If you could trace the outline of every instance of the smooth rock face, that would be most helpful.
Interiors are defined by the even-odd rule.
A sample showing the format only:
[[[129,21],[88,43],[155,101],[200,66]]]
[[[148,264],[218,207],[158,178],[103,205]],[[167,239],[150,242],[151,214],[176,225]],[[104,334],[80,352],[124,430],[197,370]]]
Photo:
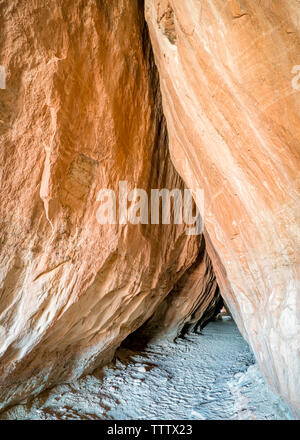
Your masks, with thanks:
[[[299,193],[300,89],[298,71],[300,47],[300,3],[295,0],[284,1],[216,0],[146,0],[145,11],[160,77],[164,108],[170,140],[171,158],[188,187],[205,189],[205,209],[203,213],[210,253],[222,293],[240,329],[249,342],[267,379],[292,405],[300,411],[300,384],[299,235]]]
[[[163,117],[157,72],[153,60],[142,4],[131,0],[109,1],[84,0],[41,2],[11,0],[1,4],[1,28],[0,63],[6,69],[6,90],[0,90],[1,180],[0,206],[1,212],[0,299],[0,400],[2,408],[63,380],[70,380],[110,360],[121,341],[148,319],[189,268],[196,263],[200,249],[202,271],[206,263],[207,277],[189,284],[191,301],[185,310],[186,318],[190,319],[197,296],[206,291],[205,284],[209,280],[205,301],[197,306],[202,317],[204,307],[214,304],[216,291],[210,284],[215,282],[208,256],[203,250],[202,237],[186,235],[185,225],[100,225],[95,217],[100,204],[97,200],[98,191],[106,187],[118,191],[119,181],[127,180],[129,190],[135,188],[185,188],[170,160],[165,122]]]

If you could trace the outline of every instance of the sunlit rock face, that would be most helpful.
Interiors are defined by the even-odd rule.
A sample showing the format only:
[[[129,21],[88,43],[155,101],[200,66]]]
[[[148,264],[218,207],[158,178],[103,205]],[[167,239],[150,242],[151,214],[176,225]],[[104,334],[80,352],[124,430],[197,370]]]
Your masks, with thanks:
[[[205,190],[205,206],[204,217],[210,254],[223,295],[243,334],[248,340],[267,379],[294,407],[300,410],[299,239],[299,197],[300,85],[299,75],[300,69],[300,5],[298,1],[276,1],[172,0],[146,0],[145,11],[160,77],[164,111],[167,121],[172,161],[188,186]]]
[[[162,112],[158,78],[145,22],[142,3],[130,0],[111,1],[75,0],[71,2],[12,0],[1,5],[1,29],[0,62],[6,69],[6,89],[0,90],[1,179],[0,208],[1,272],[0,319],[0,399],[2,408],[63,380],[69,380],[107,362],[123,339],[147,320],[189,268],[206,261],[207,281],[216,283],[201,236],[187,236],[185,225],[100,225],[95,217],[99,208],[98,193],[103,187],[115,190],[118,196],[118,181],[127,181],[128,189],[175,188],[183,189],[183,184],[169,158],[166,128]],[[180,321],[190,319],[197,294],[204,295],[206,279],[190,283],[189,292],[192,299]],[[209,283],[205,299],[198,308],[200,315],[213,299],[216,292]],[[202,259],[197,259],[201,249]]]

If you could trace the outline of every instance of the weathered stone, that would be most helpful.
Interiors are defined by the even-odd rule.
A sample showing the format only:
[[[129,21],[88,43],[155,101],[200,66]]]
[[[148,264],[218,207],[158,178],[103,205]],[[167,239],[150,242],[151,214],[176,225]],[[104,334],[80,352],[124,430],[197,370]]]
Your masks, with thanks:
[[[157,309],[154,314],[142,328],[138,330],[140,336],[142,333],[147,340],[153,342],[160,339],[167,339],[174,340],[179,336],[183,336],[187,333],[192,332],[198,333],[209,321],[214,319],[221,310],[223,303],[212,267],[210,259],[206,250],[204,236],[201,236],[201,247],[197,258],[191,267],[183,274],[167,297],[160,305]]]
[[[201,243],[200,237],[186,236],[184,225],[100,225],[95,217],[98,209],[97,192],[105,187],[118,191],[119,181],[127,180],[129,190],[136,188],[184,188],[169,158],[166,128],[162,112],[159,84],[141,4],[131,0],[110,1],[76,0],[71,2],[12,0],[1,4],[1,28],[0,61],[6,68],[6,90],[0,90],[1,182],[0,206],[1,218],[0,369],[0,393],[1,407],[21,400],[63,380],[70,380],[107,362],[123,339],[147,320],[197,258]]]
[[[159,69],[164,111],[167,121],[172,160],[189,188],[202,187],[205,192],[205,205],[204,220],[208,234],[209,250],[222,293],[240,329],[249,342],[267,379],[292,405],[300,411],[300,384],[299,235],[299,177],[300,99],[298,70],[300,47],[300,9],[298,1],[275,1],[171,0],[146,0],[146,15],[157,65]],[[172,18],[172,41],[160,22],[164,14]]]

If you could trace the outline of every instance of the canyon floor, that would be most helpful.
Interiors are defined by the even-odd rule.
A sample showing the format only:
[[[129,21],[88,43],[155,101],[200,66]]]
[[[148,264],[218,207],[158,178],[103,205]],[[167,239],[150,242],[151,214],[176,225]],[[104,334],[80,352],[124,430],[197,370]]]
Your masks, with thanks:
[[[151,344],[145,344],[141,336],[136,332],[134,339],[118,349],[115,360],[101,372],[97,371],[69,384],[60,385],[40,395],[29,403],[15,406],[0,415],[1,419],[101,419],[107,420],[134,419],[190,419],[195,420],[241,419],[245,420],[252,419],[282,420],[293,419],[284,403],[272,392],[260,374],[248,345],[240,334],[233,320],[227,316],[219,321],[212,322],[205,327],[200,335],[190,335],[173,343],[168,342]]]

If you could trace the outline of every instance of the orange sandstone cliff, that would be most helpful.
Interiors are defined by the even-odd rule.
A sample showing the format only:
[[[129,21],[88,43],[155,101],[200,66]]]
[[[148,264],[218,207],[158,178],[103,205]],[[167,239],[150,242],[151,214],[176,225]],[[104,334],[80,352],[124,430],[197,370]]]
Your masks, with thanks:
[[[0,397],[1,407],[21,400],[63,380],[69,380],[108,362],[123,339],[146,321],[191,266],[206,266],[214,283],[214,275],[203,244],[203,236],[187,236],[184,225],[100,225],[95,216],[100,205],[96,195],[103,187],[118,191],[119,181],[127,181],[128,190],[135,188],[185,188],[169,158],[166,124],[163,116],[157,71],[154,62],[142,4],[133,0],[111,1],[79,0],[71,1],[13,1],[1,3],[0,64],[6,68],[6,88],[0,91],[0,161],[1,165],[0,268]],[[206,297],[202,299],[206,279],[189,284],[191,299],[185,309],[186,320],[197,308],[200,318],[210,302],[218,293],[209,280]]]
[[[282,396],[300,411],[300,332],[299,263],[300,212],[299,205],[300,87],[299,83],[300,59],[300,3],[295,0],[254,1],[250,0],[146,0],[145,11],[160,77],[164,111],[167,121],[172,161],[189,188],[202,187],[205,192],[205,209],[203,213],[208,239],[208,248],[222,293],[242,333],[249,342],[266,377]]]

